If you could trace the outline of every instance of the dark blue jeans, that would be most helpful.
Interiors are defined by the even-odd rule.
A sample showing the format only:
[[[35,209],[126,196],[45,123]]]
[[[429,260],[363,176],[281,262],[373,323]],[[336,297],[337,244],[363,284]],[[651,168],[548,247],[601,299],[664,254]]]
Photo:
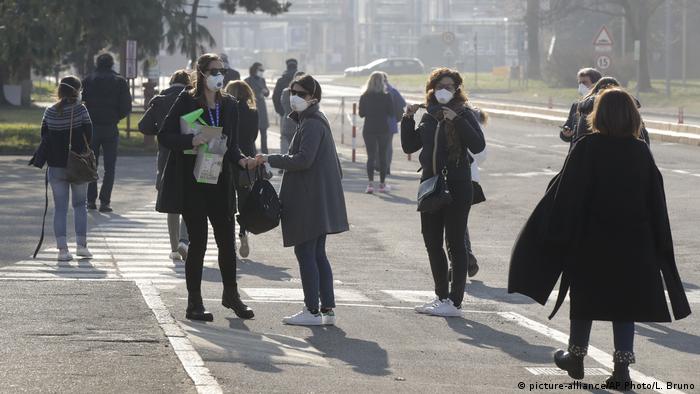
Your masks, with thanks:
[[[117,125],[105,125],[93,124],[93,135],[91,145],[99,165],[99,157],[102,150],[103,157],[104,174],[102,178],[102,185],[99,194],[99,199],[102,204],[110,204],[112,191],[115,177],[115,173],[119,135]],[[88,191],[87,195],[88,203],[93,204],[96,202],[98,196],[97,187],[97,182],[91,182],[88,187]]]
[[[325,251],[326,235],[323,235],[318,238],[295,246],[294,250],[299,264],[304,297],[305,306],[310,310],[319,310],[319,294],[320,296],[321,308],[335,308],[335,303],[333,285],[333,279],[332,270]]]
[[[633,352],[634,331],[635,327],[633,322],[622,322],[614,321],[613,323],[614,345],[614,350]],[[592,324],[592,321],[588,320],[578,320],[572,319],[570,322],[570,338],[569,343],[573,345],[584,347],[588,346]]]

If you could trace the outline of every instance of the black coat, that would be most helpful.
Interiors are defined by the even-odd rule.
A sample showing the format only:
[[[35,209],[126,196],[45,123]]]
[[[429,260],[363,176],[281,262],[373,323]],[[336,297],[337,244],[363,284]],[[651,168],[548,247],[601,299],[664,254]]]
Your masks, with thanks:
[[[185,195],[195,196],[199,186],[194,178],[193,171],[195,155],[185,155],[183,151],[192,148],[193,135],[180,133],[180,117],[199,108],[200,104],[186,91],[182,91],[177,98],[166,118],[158,136],[159,143],[170,151],[163,174],[156,205],[156,211],[166,213],[183,213],[183,211],[197,209],[197,201],[185,201]],[[238,119],[238,102],[230,96],[224,95],[221,101],[220,119],[223,132],[228,138],[228,147],[217,186],[225,203],[225,214],[232,218],[236,211],[236,201],[234,175],[234,167],[238,165],[239,160],[244,157],[239,148],[236,130]]]
[[[282,93],[284,89],[288,88],[292,81],[294,76],[298,70],[294,69],[287,69],[283,74],[277,81],[273,91],[272,98],[273,103],[276,113],[280,116],[286,116],[286,115],[282,101]]]
[[[363,127],[363,134],[390,134],[389,122],[389,118],[394,117],[396,113],[391,95],[388,93],[371,92],[362,94],[359,101],[359,117],[366,118]]]
[[[82,98],[86,106],[93,124],[98,125],[114,125],[127,116],[132,110],[132,99],[127,81],[115,72],[111,70],[97,70],[85,79],[82,83]]]
[[[578,102],[574,102],[570,108],[569,114],[568,114],[566,122],[562,126],[563,129],[568,129],[574,131],[575,131],[578,124]],[[568,137],[564,136],[563,131],[564,130],[560,131],[560,139],[565,142],[572,142],[574,136]]]
[[[582,138],[571,151],[562,170],[555,178],[518,237],[511,257],[508,288],[509,293],[517,292],[529,296],[544,306],[560,274],[563,278],[557,306],[563,300],[569,284],[571,291],[570,319],[624,321],[671,321],[663,289],[665,283],[676,320],[690,315],[690,309],[676,265],[662,179],[647,145],[638,140],[592,134]]]
[[[175,85],[164,90],[158,95],[152,98],[147,109],[138,124],[138,128],[143,134],[150,135],[156,135],[159,131],[167,114],[181,91],[185,88],[184,85]]]
[[[257,110],[249,107],[247,103],[243,102],[239,102],[240,120],[238,127],[238,136],[239,146],[242,153],[250,157],[254,157],[256,154],[255,142],[258,136],[258,114]]]

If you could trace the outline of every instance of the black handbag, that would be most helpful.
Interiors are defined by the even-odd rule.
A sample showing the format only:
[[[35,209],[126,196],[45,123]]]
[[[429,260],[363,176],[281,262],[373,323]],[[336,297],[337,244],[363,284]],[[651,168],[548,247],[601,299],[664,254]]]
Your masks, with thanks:
[[[471,205],[475,205],[483,202],[486,201],[485,194],[484,194],[482,186],[477,182],[476,181],[472,181],[472,187],[473,191],[472,196],[472,201]]]
[[[68,157],[66,165],[66,181],[73,184],[79,184],[97,181],[98,177],[96,157],[90,147],[87,139],[83,132],[83,138],[85,142],[85,151],[81,153],[72,152],[72,141],[73,119],[74,106],[71,111],[68,152]]]
[[[260,166],[255,173],[255,179],[253,185],[239,214],[239,222],[245,230],[255,234],[260,234],[271,230],[277,227],[280,223],[281,211],[281,203],[274,187],[268,180],[264,178],[264,169]],[[249,178],[251,172],[246,172]]]
[[[436,159],[438,139],[440,125],[438,124],[435,132],[435,136],[432,161],[434,176],[425,180],[420,183],[417,195],[417,200],[418,204],[417,211],[425,213],[434,213],[452,202],[452,197],[446,182],[447,168],[443,167],[442,171],[437,171]]]

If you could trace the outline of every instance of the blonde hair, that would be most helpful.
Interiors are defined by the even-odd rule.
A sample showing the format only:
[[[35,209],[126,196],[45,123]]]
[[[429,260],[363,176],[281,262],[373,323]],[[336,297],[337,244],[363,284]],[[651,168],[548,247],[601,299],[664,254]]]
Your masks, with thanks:
[[[251,88],[245,81],[239,80],[235,80],[228,83],[224,89],[226,93],[234,97],[239,101],[246,102],[251,109],[256,109],[256,104],[254,94]]]
[[[368,93],[386,93],[387,91],[385,80],[383,73],[379,71],[374,71],[370,76],[364,88],[363,94]]]

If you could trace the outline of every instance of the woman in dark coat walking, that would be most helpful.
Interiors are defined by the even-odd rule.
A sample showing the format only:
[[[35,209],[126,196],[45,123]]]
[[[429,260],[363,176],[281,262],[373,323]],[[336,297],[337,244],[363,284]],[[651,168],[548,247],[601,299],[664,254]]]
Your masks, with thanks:
[[[690,309],[676,265],[662,178],[647,145],[639,139],[641,120],[633,98],[621,89],[607,89],[597,97],[594,109],[587,120],[595,132],[581,138],[571,150],[562,170],[552,181],[544,197],[535,209],[518,238],[511,258],[508,289],[531,297],[542,304],[546,302],[560,274],[562,278],[557,302],[550,318],[554,316],[570,288],[570,311],[571,327],[568,351],[558,350],[554,357],[556,365],[565,370],[573,379],[582,379],[584,375],[583,360],[587,350],[592,320],[612,321],[615,351],[613,357],[615,367],[612,375],[606,382],[609,387],[621,389],[630,388],[629,364],[636,360],[633,350],[634,322],[671,322],[664,291],[665,284],[676,320],[690,315]]]
[[[294,112],[290,115],[298,125],[297,131],[292,140],[288,154],[269,155],[258,155],[259,163],[268,162],[273,167],[283,169],[284,173],[280,193],[283,208],[281,218],[284,246],[293,246],[300,268],[305,306],[301,312],[283,319],[283,323],[297,325],[334,325],[336,318],[333,309],[335,305],[332,270],[326,254],[326,239],[328,234],[336,234],[349,230],[344,194],[341,181],[342,171],[328,120],[318,107],[321,97],[321,86],[312,76],[306,75],[292,82],[290,87],[291,105]]]
[[[264,77],[264,69],[262,63],[256,62],[250,67],[249,72],[250,76],[244,80],[250,86],[254,93],[258,115],[258,127],[260,134],[260,151],[265,154],[268,154],[267,139],[267,130],[269,126],[269,122],[265,97],[269,97],[270,93]]]
[[[374,193],[374,174],[376,162],[378,160],[380,177],[379,192],[383,193],[389,190],[385,182],[388,167],[386,154],[392,135],[389,126],[388,119],[395,115],[393,101],[387,90],[383,72],[374,72],[370,75],[364,92],[359,99],[359,117],[365,118],[362,133],[367,153],[366,169],[369,183],[365,192],[369,194]]]
[[[465,240],[468,216],[472,200],[471,158],[467,151],[480,152],[485,148],[484,136],[473,111],[468,105],[461,77],[457,71],[441,67],[432,72],[426,85],[426,111],[417,128],[413,117],[420,105],[409,105],[401,123],[401,141],[404,152],[410,154],[421,150],[419,158],[422,168],[421,182],[441,172],[445,175],[452,202],[434,212],[421,212],[421,229],[428,255],[435,285],[436,299],[414,309],[418,312],[439,316],[458,317],[463,315],[461,308],[466,283],[468,258]],[[448,252],[452,258],[452,279],[451,284],[448,272],[448,263],[443,246],[446,237]]]
[[[186,264],[186,278],[188,294],[187,319],[213,321],[213,315],[204,309],[201,293],[202,270],[208,235],[208,219],[213,228],[218,250],[218,261],[224,287],[221,304],[233,310],[240,318],[253,318],[253,311],[241,301],[237,288],[234,216],[236,212],[236,199],[234,177],[234,167],[253,168],[257,165],[254,159],[246,157],[240,150],[236,131],[238,122],[239,104],[234,98],[221,92],[225,70],[222,60],[216,54],[203,54],[197,61],[194,89],[182,91],[166,117],[158,136],[158,142],[171,151],[164,170],[156,207],[159,212],[182,214],[189,232],[190,243]],[[198,183],[193,174],[196,156],[185,154],[184,151],[209,142],[203,134],[182,134],[180,127],[180,117],[200,108],[204,110],[203,118],[212,126],[222,127],[222,134],[227,137],[227,150],[217,184]]]

